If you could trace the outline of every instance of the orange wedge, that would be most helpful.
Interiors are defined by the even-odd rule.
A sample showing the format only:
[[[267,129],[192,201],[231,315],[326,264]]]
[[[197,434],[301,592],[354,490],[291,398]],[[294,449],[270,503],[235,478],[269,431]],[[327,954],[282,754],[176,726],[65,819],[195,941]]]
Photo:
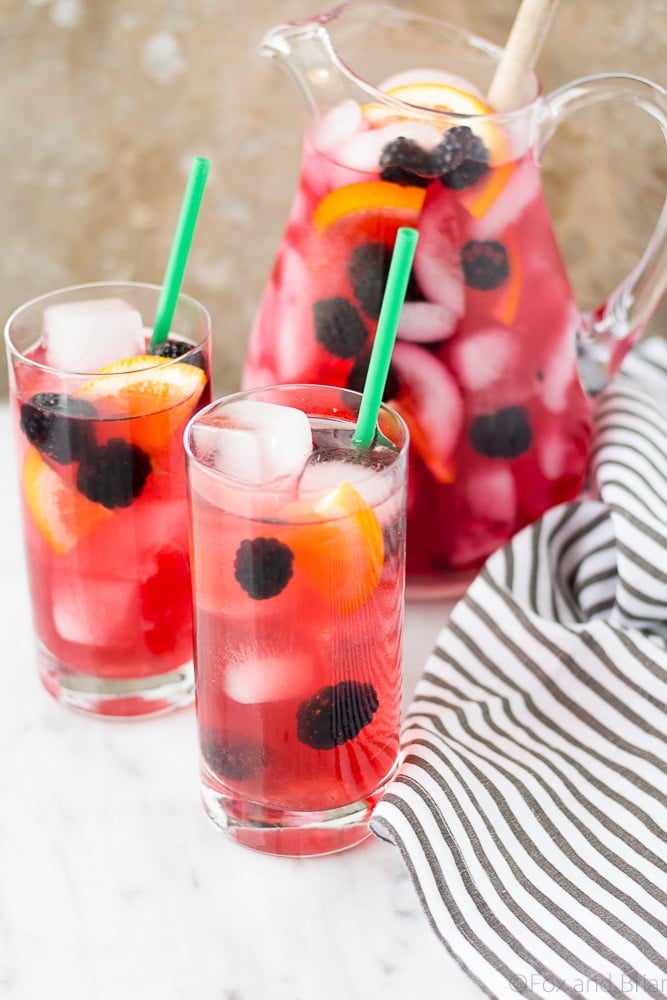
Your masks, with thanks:
[[[460,199],[471,215],[478,219],[482,218],[498,197],[506,185],[516,164],[508,162],[492,168],[480,181],[474,185],[459,192]]]
[[[343,216],[362,211],[377,209],[393,209],[418,214],[422,207],[426,193],[424,188],[400,185],[389,181],[377,180],[356,183],[337,188],[325,196],[318,204],[313,215],[313,223],[316,231],[321,233]]]
[[[149,355],[128,358],[105,367],[79,390],[79,394],[94,403],[102,418],[129,419],[126,428],[130,440],[149,452],[167,449],[173,436],[182,429],[192,413],[206,384],[206,374],[198,366]]]
[[[67,484],[55,470],[45,462],[35,448],[29,447],[23,463],[22,488],[27,508],[38,530],[52,550],[59,555],[71,550],[79,540],[113,515],[112,511],[88,499],[71,486]]]
[[[376,515],[363,498],[347,481],[333,489],[313,508],[315,515],[323,519],[309,524],[302,524],[295,528],[289,543],[295,554],[295,570],[303,573],[312,587],[341,613],[347,615],[362,606],[377,588],[381,576],[384,557],[384,545],[382,529]]]

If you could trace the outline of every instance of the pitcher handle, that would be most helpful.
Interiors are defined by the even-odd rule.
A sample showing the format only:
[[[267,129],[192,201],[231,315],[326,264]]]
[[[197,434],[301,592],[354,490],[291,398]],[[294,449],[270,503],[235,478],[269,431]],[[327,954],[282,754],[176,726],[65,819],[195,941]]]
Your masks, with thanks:
[[[580,375],[585,389],[592,395],[599,393],[619,367],[624,356],[642,334],[667,286],[667,197],[655,229],[639,262],[597,310],[582,314],[577,343]],[[621,100],[643,108],[658,123],[667,143],[667,91],[649,80],[625,74],[597,74],[576,80],[556,90],[545,98],[539,125],[537,148],[539,156],[558,126],[573,112],[600,101]]]

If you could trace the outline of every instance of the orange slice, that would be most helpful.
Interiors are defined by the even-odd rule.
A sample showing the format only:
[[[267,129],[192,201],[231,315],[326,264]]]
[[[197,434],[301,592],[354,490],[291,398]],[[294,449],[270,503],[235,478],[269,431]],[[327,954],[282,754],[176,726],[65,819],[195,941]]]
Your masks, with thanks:
[[[303,573],[312,587],[341,613],[347,615],[362,606],[377,588],[381,576],[384,557],[384,545],[382,529],[376,515],[363,498],[348,482],[344,482],[329,492],[313,509],[316,516],[323,519],[309,524],[302,524],[295,528],[289,542],[295,554],[295,570]]]
[[[493,114],[492,108],[475,95],[451,85],[440,82],[423,82],[421,83],[409,83],[389,88],[386,92],[388,96],[419,109],[444,113],[475,116]],[[389,105],[367,104],[362,109],[367,120],[374,125],[386,124],[388,119],[402,118],[400,110]]]
[[[113,516],[113,512],[100,504],[94,503],[65,482],[55,470],[45,462],[35,448],[29,447],[23,463],[22,486],[27,508],[38,530],[52,550],[59,555],[71,550],[79,541],[99,524]]]
[[[460,199],[471,215],[478,219],[482,218],[498,197],[506,185],[515,167],[514,163],[508,162],[494,167],[484,175],[482,179],[472,186],[459,192]]]
[[[93,402],[102,418],[130,419],[126,426],[130,440],[149,452],[168,448],[171,440],[183,427],[192,413],[206,384],[206,374],[198,366],[149,355],[128,358],[105,367],[79,390],[79,394]]]
[[[422,207],[426,193],[424,188],[412,186],[402,186],[389,181],[377,180],[356,183],[337,188],[325,196],[318,204],[313,214],[313,223],[316,230],[321,233],[343,216],[360,211],[378,209],[394,209],[418,214]]]

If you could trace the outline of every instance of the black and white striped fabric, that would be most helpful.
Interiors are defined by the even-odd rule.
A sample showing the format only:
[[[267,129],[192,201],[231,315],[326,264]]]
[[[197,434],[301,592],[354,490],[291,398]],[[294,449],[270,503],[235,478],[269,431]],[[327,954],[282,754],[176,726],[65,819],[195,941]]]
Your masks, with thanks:
[[[371,820],[374,833],[398,845],[437,936],[486,996],[498,998],[667,997],[667,342],[653,337],[624,364],[622,372],[599,401],[593,467],[598,498],[556,507],[493,556],[454,609],[427,662],[406,720],[403,765]]]

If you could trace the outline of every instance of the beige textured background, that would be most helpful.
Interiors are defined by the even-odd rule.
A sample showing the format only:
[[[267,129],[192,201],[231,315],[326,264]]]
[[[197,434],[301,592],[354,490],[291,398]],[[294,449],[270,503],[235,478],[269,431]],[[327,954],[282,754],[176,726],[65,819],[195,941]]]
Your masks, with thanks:
[[[0,260],[0,311],[3,319],[22,301],[58,286],[99,279],[161,280],[191,158],[198,154],[209,156],[213,164],[184,289],[208,304],[214,320],[217,392],[236,387],[252,313],[275,252],[296,181],[303,108],[295,86],[278,67],[257,55],[256,45],[269,26],[324,10],[331,4],[314,0],[0,0],[0,214],[3,242]],[[667,155],[656,127],[626,106],[582,113],[564,127],[550,145],[544,164],[545,185],[554,222],[581,305],[590,308],[634,264],[655,222],[667,184]],[[546,91],[584,73],[607,70],[633,71],[666,86],[667,0],[562,0],[538,68]],[[518,6],[518,0],[403,0],[399,5],[452,21],[502,44]],[[667,309],[663,303],[651,329],[667,329]],[[6,371],[1,367],[0,394],[6,389]]]

